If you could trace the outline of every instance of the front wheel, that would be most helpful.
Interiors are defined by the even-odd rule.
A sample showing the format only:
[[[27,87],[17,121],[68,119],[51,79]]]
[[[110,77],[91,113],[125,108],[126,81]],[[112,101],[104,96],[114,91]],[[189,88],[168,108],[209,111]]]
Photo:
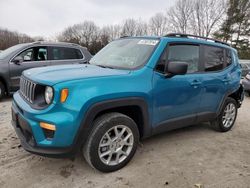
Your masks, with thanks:
[[[222,132],[226,132],[230,130],[231,130],[234,125],[237,115],[237,109],[238,111],[237,103],[234,99],[230,98],[227,98],[219,115],[215,120],[211,122],[214,128],[219,131]]]
[[[118,113],[109,113],[101,116],[95,120],[93,129],[88,139],[83,148],[83,153],[86,160],[92,167],[100,171],[105,172],[110,172],[118,170],[125,166],[132,158],[136,151],[139,140],[139,134],[137,126],[135,122],[129,117],[125,115]]]

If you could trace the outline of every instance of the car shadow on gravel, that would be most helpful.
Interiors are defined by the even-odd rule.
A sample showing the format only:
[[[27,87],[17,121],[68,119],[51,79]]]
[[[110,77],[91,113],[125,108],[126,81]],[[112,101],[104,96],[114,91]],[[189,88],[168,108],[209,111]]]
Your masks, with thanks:
[[[208,134],[209,132],[213,134],[215,133],[208,123],[203,123],[205,124],[194,125],[163,133],[154,136],[147,139],[141,141],[138,147],[137,153],[131,163],[136,163],[137,160],[139,160],[141,154],[149,152],[157,152],[156,149],[152,150],[151,148],[159,143],[169,145],[175,140],[183,141],[185,144],[185,140],[194,138],[194,135],[200,136],[203,134]],[[33,157],[29,160],[36,160],[26,165],[30,166],[31,169],[33,165],[37,165],[37,162],[42,163],[41,166],[46,166],[52,169],[58,169],[59,171],[58,175],[64,178],[68,178],[74,173],[78,174],[80,170],[81,173],[100,174],[104,174],[91,168],[87,163],[82,156],[81,152],[79,151],[74,158],[56,159],[44,157],[37,156],[32,154]]]

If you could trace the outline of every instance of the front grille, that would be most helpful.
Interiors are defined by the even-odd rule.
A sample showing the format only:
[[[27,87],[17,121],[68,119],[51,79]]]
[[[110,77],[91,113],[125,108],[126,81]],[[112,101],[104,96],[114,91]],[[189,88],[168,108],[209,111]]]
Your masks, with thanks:
[[[31,81],[27,79],[23,76],[22,76],[20,80],[20,92],[21,94],[25,99],[31,103],[33,103],[35,95],[36,84]]]

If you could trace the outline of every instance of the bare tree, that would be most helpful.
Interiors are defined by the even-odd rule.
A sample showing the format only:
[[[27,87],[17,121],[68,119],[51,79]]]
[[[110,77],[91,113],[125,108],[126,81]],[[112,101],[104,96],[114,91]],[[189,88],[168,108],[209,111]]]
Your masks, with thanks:
[[[167,13],[168,17],[168,21],[169,25],[170,26],[172,31],[175,32],[187,33],[192,14],[193,9],[192,4],[192,0],[178,0],[174,6],[169,9]]]
[[[147,23],[143,21],[141,19],[135,20],[130,18],[125,20],[123,25],[122,26],[121,32],[121,36],[136,36],[147,35],[148,33],[148,27]]]
[[[130,18],[125,20],[123,25],[122,28],[121,35],[124,36],[134,36],[136,35],[136,31],[137,23],[135,19]]]
[[[149,23],[150,34],[154,35],[161,36],[167,33],[167,20],[166,16],[162,13],[157,13],[156,15],[150,18]]]
[[[190,30],[194,34],[207,37],[216,30],[221,23],[226,12],[226,1],[224,0],[194,0],[192,4],[193,6],[192,10],[193,10],[191,19]]]
[[[0,50],[3,50],[14,45],[21,43],[33,42],[34,40],[32,38],[25,34],[21,34],[17,32],[13,32],[6,29],[1,29],[0,27]]]
[[[92,42],[97,40],[99,36],[99,29],[95,24],[94,22],[90,21],[85,21],[83,22],[84,23],[76,24],[65,29],[62,33],[58,38],[59,41],[73,42],[79,44],[89,47],[90,46]]]
[[[121,26],[119,25],[107,25],[109,26],[104,26],[101,30],[102,35],[104,33],[106,36],[107,34],[109,38],[109,42],[114,40],[120,37],[121,33]]]
[[[141,36],[149,34],[148,33],[148,24],[142,20],[140,19],[135,22],[137,22],[136,25],[136,36]]]

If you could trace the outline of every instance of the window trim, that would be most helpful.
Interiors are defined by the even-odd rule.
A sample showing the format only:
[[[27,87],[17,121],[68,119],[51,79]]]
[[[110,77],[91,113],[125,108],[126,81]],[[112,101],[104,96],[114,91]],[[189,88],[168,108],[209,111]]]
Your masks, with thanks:
[[[16,53],[15,54],[9,61],[9,64],[15,64],[15,63],[11,61],[13,60],[20,54],[29,49],[39,47],[43,47],[47,48],[47,60],[39,61],[24,61],[21,63],[27,63],[42,62],[49,62],[48,58],[49,54],[48,46],[46,45],[40,45],[36,46],[30,46],[25,48],[21,50]]]
[[[47,44],[43,45],[42,44],[40,45],[34,45],[28,46],[20,50],[16,53],[15,54],[11,59],[10,57],[9,64],[15,64],[11,61],[19,55],[17,54],[19,54],[30,48],[41,47],[46,47],[48,51],[47,50],[48,55],[48,59],[44,61],[37,61],[40,62],[47,62],[62,61],[74,61],[78,60],[81,61],[86,59],[85,55],[84,54],[80,48],[72,47],[61,46],[53,45],[45,45]],[[50,47],[63,47],[76,49],[80,51],[83,57],[82,59],[71,59],[65,60],[67,59],[63,60],[49,60],[50,54]],[[26,63],[33,63],[36,61],[26,61],[28,62],[23,62]]]
[[[234,63],[233,58],[233,53],[231,49],[226,48],[224,49],[225,51],[225,68],[229,67]],[[227,57],[227,51],[228,51],[231,57],[231,61],[230,65],[227,65],[226,59]]]
[[[48,61],[54,62],[57,61],[55,62],[64,61],[74,61],[81,60],[85,60],[86,58],[81,49],[80,48],[70,47],[62,46],[50,45],[49,47],[48,45],[49,52]],[[82,58],[80,59],[68,59],[54,60],[51,59],[52,53],[52,48],[69,48],[77,50],[79,50],[82,55]]]
[[[160,56],[160,57],[157,62],[154,68],[154,71],[163,75],[164,74],[165,74],[168,64],[168,62],[165,62],[165,65],[164,72],[160,72],[160,71],[156,69],[158,64],[159,64],[162,59],[165,53],[165,57],[167,61],[169,54],[169,46],[174,45],[185,45],[198,46],[199,48],[199,55],[198,66],[198,70],[197,72],[189,73],[184,74],[186,75],[195,74],[199,74],[203,72],[202,59],[202,52],[201,45],[203,45],[199,43],[187,42],[179,41],[176,41],[172,42],[168,42],[166,46]]]
[[[202,58],[201,56],[202,62],[201,62],[203,66],[203,73],[218,73],[224,71],[227,67],[225,66],[226,62],[225,59],[226,51],[224,47],[217,46],[204,44],[201,44],[202,52]],[[206,60],[205,55],[205,49],[206,47],[210,47],[219,48],[223,50],[223,61],[224,59],[223,64],[223,68],[221,70],[211,71],[205,71],[205,66],[206,62],[205,58]]]
[[[201,47],[203,51],[202,55],[201,59],[202,58],[203,71],[202,72],[203,74],[212,73],[219,73],[224,71],[230,68],[234,65],[233,53],[231,49],[229,48],[218,46],[206,44],[201,44]],[[205,50],[204,52],[205,46],[216,47],[214,48],[219,48],[223,49],[224,58],[223,65],[223,69],[215,71],[210,71],[206,72],[205,69]],[[228,67],[226,64],[226,50],[228,50],[230,52],[232,60],[232,62]]]

